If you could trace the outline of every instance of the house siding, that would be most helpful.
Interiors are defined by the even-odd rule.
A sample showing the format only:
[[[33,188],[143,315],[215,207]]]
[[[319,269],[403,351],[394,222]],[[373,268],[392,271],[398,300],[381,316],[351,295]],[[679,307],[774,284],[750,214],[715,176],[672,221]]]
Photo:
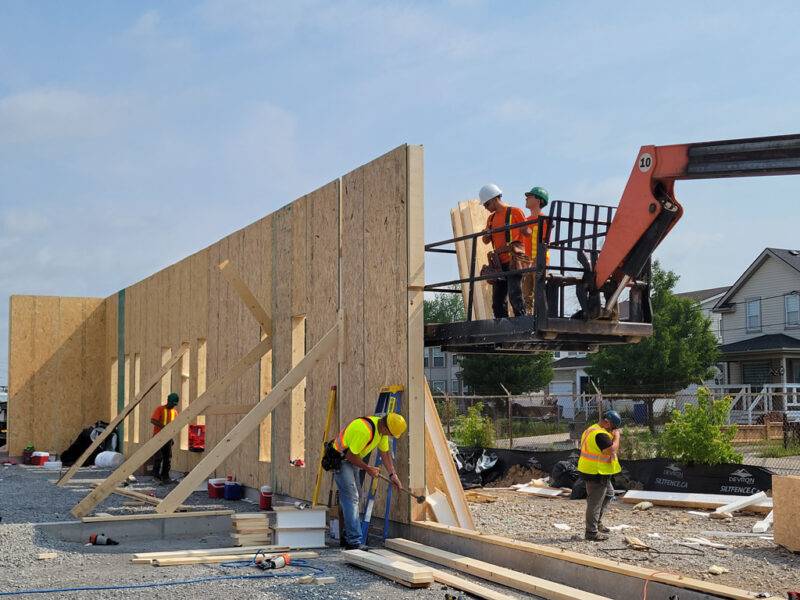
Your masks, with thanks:
[[[730,299],[729,303],[735,303],[733,312],[722,314],[722,343],[728,344],[769,334],[782,333],[800,339],[800,329],[785,326],[784,295],[800,288],[800,273],[778,258],[768,255],[763,263]],[[746,327],[746,301],[755,298],[761,298],[761,330],[756,332],[747,332]]]

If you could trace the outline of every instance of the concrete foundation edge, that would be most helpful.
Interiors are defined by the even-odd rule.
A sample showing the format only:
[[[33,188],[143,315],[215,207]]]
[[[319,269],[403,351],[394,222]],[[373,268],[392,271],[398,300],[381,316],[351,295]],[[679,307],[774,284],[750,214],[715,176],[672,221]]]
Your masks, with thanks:
[[[615,600],[629,600],[643,597],[645,579],[621,574],[500,546],[477,540],[442,533],[413,525],[390,522],[389,537],[402,537],[427,545],[473,558],[611,598]],[[724,597],[652,581],[647,586],[647,600],[719,600]]]
[[[229,534],[232,526],[229,514],[205,517],[179,518],[167,518],[127,521],[116,521],[85,523],[81,521],[49,522],[35,524],[37,531],[50,538],[70,542],[87,542],[91,534],[102,533],[117,541],[144,541],[156,539],[169,539],[198,538],[211,535]]]

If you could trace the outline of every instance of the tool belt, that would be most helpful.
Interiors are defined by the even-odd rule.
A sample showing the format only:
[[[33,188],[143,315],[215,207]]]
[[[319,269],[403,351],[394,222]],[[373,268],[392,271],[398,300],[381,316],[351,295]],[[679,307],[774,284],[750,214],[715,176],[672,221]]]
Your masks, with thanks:
[[[506,277],[501,277],[503,271],[502,264],[499,257],[500,254],[509,254],[511,258],[509,265],[509,270],[515,270],[529,268],[533,266],[533,260],[524,253],[522,242],[515,241],[510,244],[502,247],[494,251],[490,251],[487,256],[489,262],[481,268],[480,276],[491,275],[496,275],[499,277],[486,280],[489,284],[494,285]]]
[[[335,449],[332,440],[325,443],[324,451],[321,462],[322,468],[326,471],[335,471],[339,470],[344,459],[344,455]]]

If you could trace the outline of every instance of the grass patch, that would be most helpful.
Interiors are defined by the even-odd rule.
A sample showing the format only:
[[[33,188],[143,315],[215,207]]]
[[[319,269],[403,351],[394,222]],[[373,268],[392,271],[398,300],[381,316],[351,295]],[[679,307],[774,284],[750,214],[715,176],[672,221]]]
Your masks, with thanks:
[[[758,456],[762,458],[782,458],[787,457],[800,456],[800,444],[797,443],[791,444],[787,447],[784,447],[782,442],[770,442],[762,445],[758,451]]]
[[[565,433],[569,431],[569,427],[567,423],[559,423],[528,420],[512,418],[513,428],[513,434],[515,438],[520,437],[528,437],[561,433]],[[497,437],[504,438],[508,438],[508,418],[496,420],[496,425]]]

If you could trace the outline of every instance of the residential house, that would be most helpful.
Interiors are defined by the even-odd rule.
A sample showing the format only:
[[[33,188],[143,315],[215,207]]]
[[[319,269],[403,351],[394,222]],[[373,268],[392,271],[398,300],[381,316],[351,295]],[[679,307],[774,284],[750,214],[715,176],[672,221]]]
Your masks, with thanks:
[[[800,383],[800,251],[774,248],[766,248],[730,288],[717,301],[713,309],[721,318],[722,343],[720,349],[725,367],[725,379],[728,384],[748,384],[754,389],[770,386],[790,387]]]
[[[425,347],[424,352],[424,368],[425,376],[430,384],[432,393],[459,395],[467,393],[461,381],[461,368],[459,364],[459,355],[450,352],[442,351],[441,347]]]
[[[589,358],[585,352],[554,352],[553,371],[553,378],[549,385],[549,394],[560,408],[562,418],[571,419],[575,416],[576,396],[585,393],[593,393],[590,383],[590,379],[586,371],[589,365]]]

